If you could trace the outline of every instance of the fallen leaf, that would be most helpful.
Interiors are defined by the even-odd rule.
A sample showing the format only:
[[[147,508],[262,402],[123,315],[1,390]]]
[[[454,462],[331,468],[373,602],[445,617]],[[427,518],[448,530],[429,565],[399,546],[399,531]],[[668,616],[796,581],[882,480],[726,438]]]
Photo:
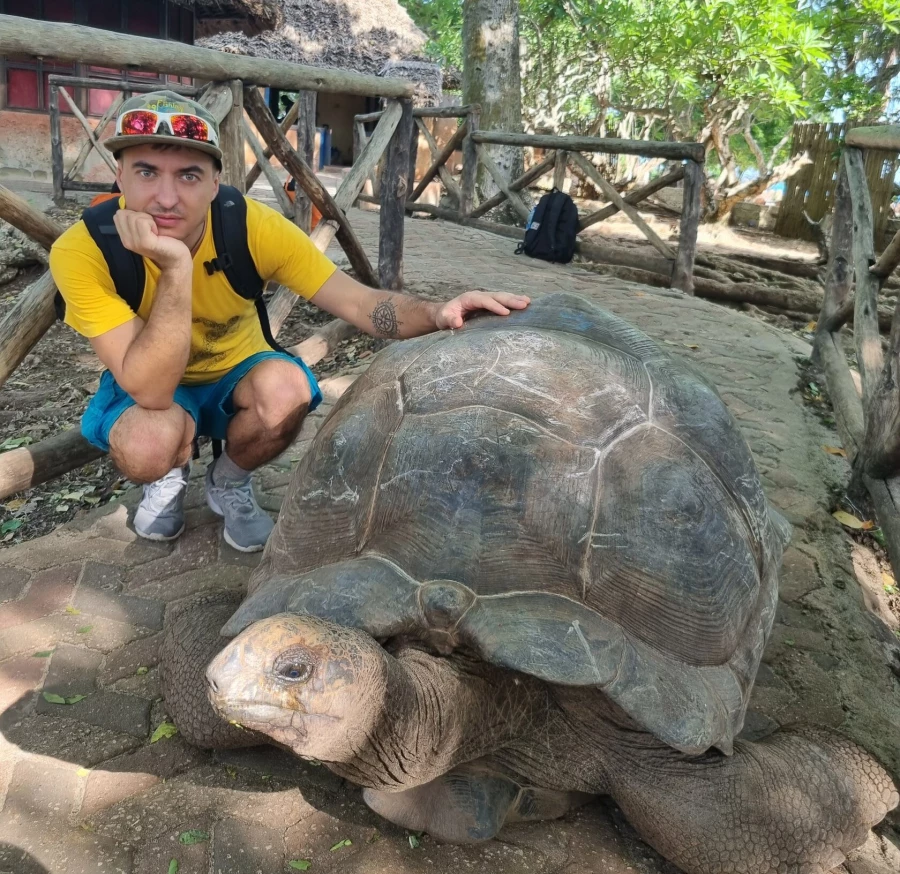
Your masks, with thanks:
[[[692,350],[696,350],[700,348],[698,344],[682,344],[687,348]]]
[[[66,703],[66,699],[62,696],[55,694],[56,693],[43,692],[43,698],[50,703],[63,705]]]
[[[167,874],[178,874],[179,868],[179,864],[177,860],[173,858],[170,861],[168,868]]]
[[[33,657],[40,658],[49,658],[54,651],[52,648],[51,650],[41,651],[33,653]]]
[[[792,639],[785,639],[784,641],[785,645],[789,646],[790,647],[794,647],[796,642]]]
[[[65,704],[72,705],[79,702],[79,701],[84,700],[87,696],[82,694],[78,694],[73,696],[67,697],[65,699]]]
[[[230,766],[226,766],[225,770],[227,775],[232,779],[236,779],[237,775],[237,771],[234,767]]]
[[[10,536],[23,525],[23,519],[10,519],[3,522],[0,526],[0,534],[10,534]]]
[[[5,439],[0,445],[0,452],[22,447],[33,443],[33,438],[29,436],[22,436],[24,437],[10,438]]]
[[[814,332],[817,327],[817,321],[811,321],[805,326],[805,331],[810,332]]]
[[[13,512],[21,507],[26,503],[25,499],[18,498],[11,501],[4,505],[5,509],[10,512]]]
[[[77,629],[76,632],[78,634],[86,634],[92,631],[93,625],[88,625]]]
[[[141,676],[146,674],[149,672],[149,668],[145,666],[139,666],[136,671],[136,675]]]
[[[415,834],[408,834],[408,840],[410,848],[414,849],[419,848],[421,844],[421,840],[419,836]]]
[[[69,505],[65,503],[60,503],[55,506],[55,512],[61,513],[69,511]]]
[[[352,840],[348,839],[343,839],[331,847],[329,851],[333,852],[352,845]]]
[[[91,773],[90,769],[82,767],[77,770],[76,774],[80,777],[87,777]]]
[[[290,860],[288,864],[291,869],[300,871],[304,871],[308,870],[311,866],[311,862],[309,860],[301,859],[297,859],[295,860]]]
[[[870,531],[871,535],[881,546],[886,548],[886,541],[883,532],[880,528],[875,528]]]
[[[840,523],[846,527],[856,530],[870,530],[875,527],[873,522],[869,520],[861,520],[851,514],[841,510],[837,510],[832,514]]]
[[[65,607],[65,612],[70,615],[78,615],[82,612],[80,610],[70,605]]]
[[[64,500],[81,500],[84,495],[84,491],[76,491],[72,492],[63,493],[62,498]]]
[[[836,447],[828,445],[823,445],[822,448],[826,453],[837,456],[843,457],[847,457],[846,451],[840,447]]]
[[[191,829],[180,834],[179,839],[180,843],[188,846],[208,841],[210,836],[207,832],[196,829]]]
[[[93,506],[99,504],[100,500],[100,497],[86,495],[83,499],[84,501]]]
[[[161,739],[165,739],[170,738],[177,734],[177,728],[173,723],[167,722],[163,722],[153,732],[150,739],[150,743],[155,743]]]

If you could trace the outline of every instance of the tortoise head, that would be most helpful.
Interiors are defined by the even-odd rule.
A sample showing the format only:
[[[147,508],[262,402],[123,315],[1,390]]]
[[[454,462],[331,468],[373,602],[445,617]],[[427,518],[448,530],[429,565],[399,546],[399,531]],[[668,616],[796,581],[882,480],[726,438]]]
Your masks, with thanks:
[[[388,655],[368,634],[306,615],[282,614],[254,623],[233,640],[213,659],[206,672],[211,704],[226,719],[262,733],[304,757],[330,762],[348,761],[360,749],[382,715],[387,687]]]

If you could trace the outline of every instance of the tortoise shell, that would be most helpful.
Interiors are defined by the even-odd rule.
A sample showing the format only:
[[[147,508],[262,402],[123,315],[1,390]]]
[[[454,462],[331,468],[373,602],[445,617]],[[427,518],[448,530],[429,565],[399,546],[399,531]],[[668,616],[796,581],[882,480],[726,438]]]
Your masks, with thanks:
[[[542,297],[524,311],[472,320],[460,331],[438,333],[387,347],[335,407],[299,465],[247,599],[221,633],[232,636],[256,620],[281,612],[309,613],[366,631],[379,639],[412,634],[442,653],[463,646],[489,661],[561,685],[596,685],[651,733],[680,750],[695,753],[716,745],[727,752],[742,723],[750,690],[774,616],[779,563],[790,529],[766,502],[748,447],[718,394],[704,378],[627,323],[578,296],[556,294]]]

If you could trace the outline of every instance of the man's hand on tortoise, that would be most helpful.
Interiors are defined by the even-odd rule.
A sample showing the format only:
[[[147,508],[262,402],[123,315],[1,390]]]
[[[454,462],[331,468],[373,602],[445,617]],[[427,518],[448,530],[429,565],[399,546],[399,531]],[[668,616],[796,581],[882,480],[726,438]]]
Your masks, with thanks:
[[[467,317],[473,313],[485,310],[500,315],[509,315],[510,311],[524,309],[530,304],[530,297],[502,292],[494,292],[475,290],[466,292],[443,305],[438,311],[436,319],[436,325],[439,330],[461,328]]]

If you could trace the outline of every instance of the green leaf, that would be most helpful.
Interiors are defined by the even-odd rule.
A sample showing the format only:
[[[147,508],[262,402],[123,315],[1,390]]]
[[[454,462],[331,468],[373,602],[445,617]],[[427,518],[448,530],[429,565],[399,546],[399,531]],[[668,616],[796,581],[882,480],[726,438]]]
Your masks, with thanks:
[[[136,675],[139,676],[145,675],[149,672],[149,668],[145,666],[139,666],[136,671]]]
[[[62,696],[55,694],[56,693],[43,692],[43,698],[50,703],[63,705],[66,704],[66,699]]]
[[[70,605],[65,607],[65,613],[72,615],[80,615],[81,611]]]
[[[869,531],[870,534],[881,546],[886,548],[886,540],[883,531],[879,528],[875,528]]]
[[[77,629],[76,632],[78,634],[86,634],[92,631],[93,625],[86,625],[88,626],[83,626]]]
[[[297,859],[295,860],[290,860],[288,864],[291,869],[300,871],[304,871],[308,870],[311,866],[311,862],[309,860],[301,859]]]
[[[165,738],[166,739],[170,738],[177,734],[178,731],[176,726],[172,723],[168,722],[162,722],[155,730],[152,734],[150,740],[151,744]]]
[[[33,657],[40,658],[49,658],[54,651],[52,648],[51,650],[41,651],[33,653]]]
[[[343,839],[334,845],[330,848],[330,852],[334,852],[341,849],[352,845],[352,840],[348,839]]]
[[[421,844],[421,840],[419,835],[415,834],[408,834],[408,841],[411,848],[414,849],[419,848]]]
[[[210,836],[207,832],[196,829],[191,829],[180,834],[179,839],[180,843],[188,846],[208,841]]]
[[[0,535],[2,535],[18,530],[24,523],[22,519],[8,519],[0,525]]]
[[[25,436],[21,437],[14,437],[6,438],[0,445],[0,452],[6,451],[28,445],[33,443],[33,438],[29,436]]]
[[[65,704],[72,705],[79,702],[79,701],[83,700],[88,696],[81,694],[76,694],[78,695],[70,696],[65,698]]]
[[[167,874],[178,874],[179,868],[179,864],[177,859],[172,858],[169,863]]]

